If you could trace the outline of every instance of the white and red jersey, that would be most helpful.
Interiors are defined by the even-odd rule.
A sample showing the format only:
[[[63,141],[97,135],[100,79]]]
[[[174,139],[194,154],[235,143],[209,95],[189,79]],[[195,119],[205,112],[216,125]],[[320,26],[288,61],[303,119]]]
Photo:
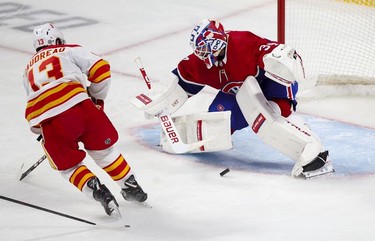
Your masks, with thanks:
[[[173,71],[180,79],[179,83],[189,94],[195,94],[201,90],[206,85],[222,90],[223,92],[230,93],[234,89],[240,87],[244,81],[249,76],[257,76],[259,73],[259,69],[264,69],[263,56],[270,52],[280,44],[260,37],[248,31],[228,31],[227,36],[228,40],[225,57],[223,61],[225,63],[221,66],[213,66],[212,68],[208,69],[203,61],[193,54],[184,59],[178,64],[177,69]]]
[[[27,104],[25,112],[25,117],[31,127],[40,125],[42,122],[63,112],[80,102],[89,98],[86,88],[86,78],[90,83],[89,91],[91,96],[97,99],[103,99],[106,97],[110,83],[110,67],[107,61],[77,45],[57,45],[44,48],[36,53],[30,60],[26,68],[24,76],[24,85],[27,95]]]

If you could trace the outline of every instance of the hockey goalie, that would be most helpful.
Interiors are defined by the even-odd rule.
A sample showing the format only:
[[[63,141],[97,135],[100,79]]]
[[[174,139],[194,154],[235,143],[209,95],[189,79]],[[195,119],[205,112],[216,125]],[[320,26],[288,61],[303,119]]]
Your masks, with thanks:
[[[298,89],[298,82],[304,80],[304,71],[302,59],[292,47],[260,37],[248,31],[225,31],[223,25],[217,20],[204,19],[191,31],[190,43],[194,52],[182,60],[172,72],[171,77],[153,84],[152,88],[146,93],[141,94],[131,100],[136,107],[144,112],[147,118],[155,117],[159,118],[163,133],[161,137],[161,144],[164,151],[177,154],[182,153],[224,151],[232,148],[231,136],[235,131],[250,127],[262,141],[296,162],[291,172],[292,176],[309,178],[315,176],[335,172],[328,155],[320,140],[303,120],[294,114],[297,105],[296,96]]]

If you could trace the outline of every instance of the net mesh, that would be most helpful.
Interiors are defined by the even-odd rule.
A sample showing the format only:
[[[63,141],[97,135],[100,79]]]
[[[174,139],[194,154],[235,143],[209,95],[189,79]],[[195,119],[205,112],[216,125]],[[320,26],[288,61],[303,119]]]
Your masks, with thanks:
[[[313,86],[335,86],[344,85],[361,90],[359,94],[371,95],[375,93],[375,59],[375,0],[285,0],[285,43],[294,47],[303,58],[307,83],[302,83],[302,89],[309,89]],[[369,88],[374,88],[374,92],[368,91],[363,92],[358,86],[372,86]],[[344,92],[352,94],[356,91],[349,91]]]

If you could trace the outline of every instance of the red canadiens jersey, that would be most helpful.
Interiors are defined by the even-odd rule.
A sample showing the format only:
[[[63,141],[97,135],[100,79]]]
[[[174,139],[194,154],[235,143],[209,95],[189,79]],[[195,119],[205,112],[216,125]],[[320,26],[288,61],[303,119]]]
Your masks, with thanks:
[[[180,80],[180,84],[185,90],[191,94],[196,94],[204,85],[208,85],[217,89],[220,89],[227,93],[232,93],[241,86],[247,76],[257,76],[259,69],[260,68],[264,69],[263,56],[271,51],[279,44],[277,43],[261,37],[247,31],[231,31],[227,33],[228,41],[226,51],[226,55],[223,66],[213,66],[210,70],[206,67],[205,63],[193,54],[190,55],[179,63],[176,71],[173,72],[178,75]]]
[[[110,78],[110,68],[109,63],[78,45],[58,45],[47,47],[38,52],[32,57],[27,65],[24,76],[24,85],[27,95],[27,104],[25,112],[25,117],[29,123],[30,127],[37,126],[47,119],[57,115],[67,110],[78,103],[89,98],[86,88],[86,78],[91,82],[90,87],[90,95],[98,99],[104,99],[108,91]]]

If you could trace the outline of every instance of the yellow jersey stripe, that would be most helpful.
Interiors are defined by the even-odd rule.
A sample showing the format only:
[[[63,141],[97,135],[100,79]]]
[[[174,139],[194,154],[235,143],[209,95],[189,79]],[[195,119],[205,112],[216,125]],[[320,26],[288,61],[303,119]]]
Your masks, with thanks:
[[[79,93],[86,92],[85,88],[79,87],[75,89],[74,89],[68,93],[61,97],[45,105],[41,108],[34,111],[27,115],[26,119],[29,121],[33,118],[40,115],[50,109],[59,105],[69,99],[73,96]]]

